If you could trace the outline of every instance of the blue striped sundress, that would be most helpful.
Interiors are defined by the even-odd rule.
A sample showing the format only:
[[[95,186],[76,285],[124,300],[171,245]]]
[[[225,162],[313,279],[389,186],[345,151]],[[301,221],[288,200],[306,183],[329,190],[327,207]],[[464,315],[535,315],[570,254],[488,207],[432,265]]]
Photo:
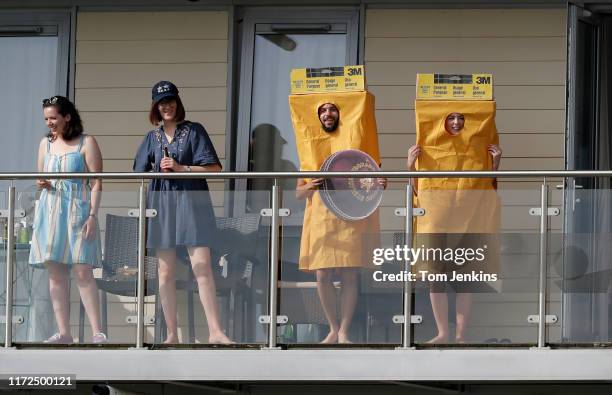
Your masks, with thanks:
[[[96,225],[95,238],[86,241],[83,236],[82,228],[89,215],[90,210],[91,192],[88,180],[82,179],[51,180],[52,188],[42,190],[35,215],[29,260],[30,264],[40,266],[48,262],[65,264],[70,266],[74,264],[88,264],[98,268],[101,263],[101,251],[100,234],[97,221]],[[80,152],[85,137],[83,135],[76,150],[63,154],[50,154],[50,142],[47,143],[47,149],[44,160],[44,172],[87,172],[84,155]]]

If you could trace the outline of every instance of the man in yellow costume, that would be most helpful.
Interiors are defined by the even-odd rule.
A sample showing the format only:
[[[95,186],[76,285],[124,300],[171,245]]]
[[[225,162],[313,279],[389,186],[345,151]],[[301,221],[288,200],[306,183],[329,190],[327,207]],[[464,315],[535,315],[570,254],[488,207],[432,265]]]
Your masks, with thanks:
[[[407,166],[409,170],[439,171],[482,170],[498,171],[502,153],[495,124],[495,101],[432,101],[417,100],[415,107],[417,130],[417,143],[408,149]],[[417,247],[421,245],[420,241],[429,240],[427,247],[459,247],[452,242],[469,243],[479,238],[477,234],[494,234],[499,232],[499,204],[496,192],[496,180],[488,178],[419,178],[414,185],[417,206],[425,209],[425,215],[416,219]],[[438,333],[428,343],[445,343],[449,341],[448,304],[448,295],[430,284],[430,298]],[[470,292],[457,292],[456,297],[456,321],[455,342],[465,343],[465,333],[472,305]],[[428,272],[441,271],[437,263],[426,262]],[[495,248],[490,248],[489,255],[491,266],[496,266]]]
[[[350,343],[349,330],[357,301],[359,268],[371,265],[371,254],[363,254],[362,241],[368,235],[376,235],[379,231],[379,220],[377,211],[365,219],[353,221],[346,221],[339,218],[326,207],[317,191],[324,183],[323,179],[298,179],[295,195],[300,199],[306,199],[301,241],[299,265],[300,270],[316,272],[317,290],[330,330],[321,343]],[[374,97],[369,92],[351,92],[297,95],[291,95],[289,99],[301,171],[318,171],[325,160],[333,153],[349,149],[358,149],[370,155],[376,162],[380,163],[374,111]],[[340,321],[336,309],[336,292],[332,279],[338,273],[342,286],[340,300]],[[386,179],[376,179],[379,184],[386,188]]]

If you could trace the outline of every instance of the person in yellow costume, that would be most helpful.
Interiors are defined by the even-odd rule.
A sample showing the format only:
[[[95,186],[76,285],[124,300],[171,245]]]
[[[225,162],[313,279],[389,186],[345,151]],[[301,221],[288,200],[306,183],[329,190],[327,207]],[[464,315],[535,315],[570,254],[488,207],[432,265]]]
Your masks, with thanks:
[[[407,166],[409,170],[489,170],[498,171],[502,154],[494,121],[495,102],[453,102],[417,101],[415,108],[417,124],[417,143],[408,149]],[[423,235],[448,243],[452,234],[464,244],[473,233],[492,234],[499,232],[499,205],[495,190],[497,186],[495,179],[479,178],[419,178],[414,185],[417,206],[425,208],[426,214],[416,220],[417,241]],[[430,284],[430,298],[438,333],[428,343],[444,343],[449,341],[448,305],[448,295]],[[458,292],[456,296],[456,321],[455,342],[465,343],[465,333],[471,310],[472,298],[470,293]],[[436,271],[435,265],[426,267],[429,272]],[[496,253],[492,247],[492,254]]]
[[[316,272],[317,290],[330,330],[321,343],[350,343],[349,332],[353,314],[357,303],[359,269],[370,265],[371,257],[363,253],[362,240],[368,234],[378,234],[379,228],[378,211],[363,220],[347,221],[340,219],[326,208],[316,190],[324,183],[322,178],[312,179],[299,179],[296,188],[296,198],[306,200],[300,249],[299,270]],[[302,171],[318,171],[325,159],[332,153],[346,149],[359,149],[369,154],[380,164],[373,110],[373,96],[365,91],[327,95],[290,95],[290,105]],[[332,279],[338,273],[342,286],[340,297],[340,321],[336,309],[336,292]],[[386,179],[380,178],[376,181],[385,188],[387,183]]]

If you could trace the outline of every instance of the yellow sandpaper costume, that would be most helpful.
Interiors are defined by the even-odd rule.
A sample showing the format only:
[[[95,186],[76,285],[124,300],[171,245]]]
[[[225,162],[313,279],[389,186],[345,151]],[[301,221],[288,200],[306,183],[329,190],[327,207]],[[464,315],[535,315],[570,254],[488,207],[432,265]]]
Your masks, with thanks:
[[[333,153],[348,149],[357,149],[367,153],[379,164],[380,159],[374,110],[374,96],[368,92],[354,92],[322,93],[289,96],[289,103],[300,163],[300,170],[305,171],[318,171],[325,160]],[[371,254],[363,254],[362,240],[367,234],[376,235],[379,231],[378,210],[363,221],[343,221],[328,210],[321,200],[319,193],[315,192],[306,202],[300,250],[299,269],[307,271],[326,268],[363,267],[371,264]],[[335,131],[328,133],[323,130],[318,114],[318,108],[327,102],[333,104],[339,109],[339,125]]]
[[[415,104],[417,135],[417,145],[421,146],[421,153],[416,163],[416,169],[421,171],[492,170],[492,159],[487,149],[489,144],[500,144],[495,124],[495,101],[429,101],[417,100]],[[493,178],[418,178],[416,204],[426,210],[425,216],[417,217],[416,228],[418,233],[497,233],[499,229],[499,206]],[[464,114],[465,123],[463,129],[456,135],[450,134],[445,128],[446,117],[452,113]]]

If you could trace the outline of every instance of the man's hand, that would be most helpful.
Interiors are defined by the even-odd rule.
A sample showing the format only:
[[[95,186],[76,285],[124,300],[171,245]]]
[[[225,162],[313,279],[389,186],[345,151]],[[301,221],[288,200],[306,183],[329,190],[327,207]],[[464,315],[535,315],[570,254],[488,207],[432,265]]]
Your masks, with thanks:
[[[311,190],[313,191],[317,189],[323,184],[324,180],[323,178],[315,178],[317,179],[312,179],[306,183],[298,187],[298,190]]]
[[[408,170],[413,171],[415,170],[415,163],[421,153],[421,148],[420,146],[415,144],[409,148],[407,156],[407,163],[406,163]]]
[[[298,180],[296,188],[296,197],[299,199],[307,198],[311,197],[315,190],[316,190],[323,184],[324,180],[323,178],[315,178],[317,179],[312,179],[306,183],[303,179]]]

